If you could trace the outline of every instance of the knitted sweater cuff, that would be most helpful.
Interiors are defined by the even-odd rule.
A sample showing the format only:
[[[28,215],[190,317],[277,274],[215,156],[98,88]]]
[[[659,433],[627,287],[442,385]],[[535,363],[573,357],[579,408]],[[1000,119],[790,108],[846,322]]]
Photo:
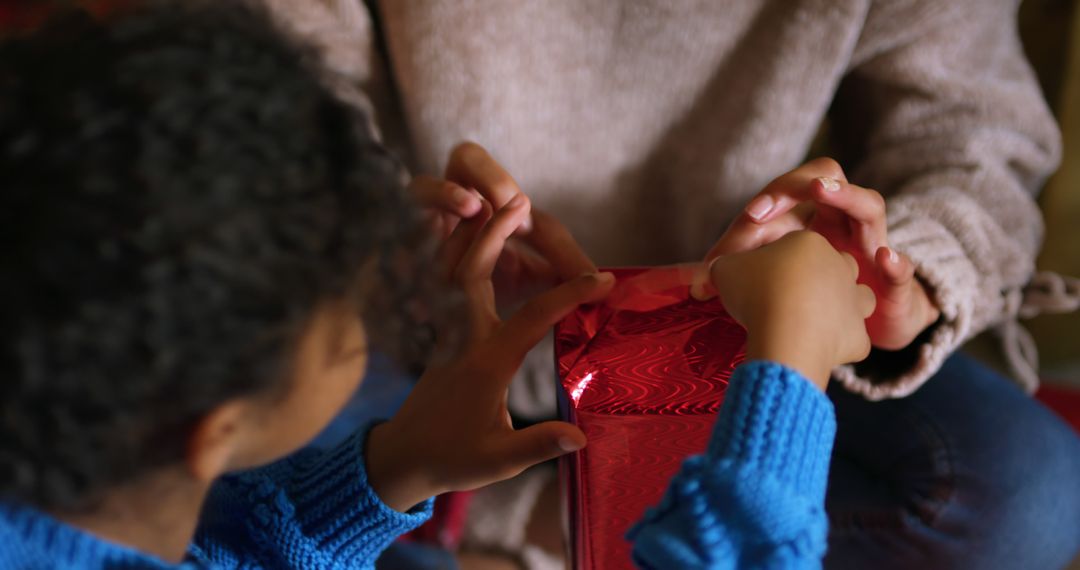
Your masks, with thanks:
[[[838,367],[833,375],[846,389],[874,401],[907,396],[914,392],[940,369],[945,360],[964,342],[976,333],[974,322],[987,320],[985,315],[976,315],[976,300],[980,295],[978,272],[962,245],[952,233],[936,220],[908,211],[900,201],[894,201],[890,206],[890,245],[897,251],[910,257],[916,268],[916,275],[923,283],[931,299],[941,311],[941,319],[904,351],[910,351],[911,359],[906,367],[879,378],[871,378],[857,373],[855,367],[850,365]]]
[[[801,496],[813,497],[824,496],[832,447],[836,431],[836,422],[832,403],[823,392],[794,370],[772,362],[756,361],[742,364],[732,377],[705,457],[708,463],[728,462],[741,465],[743,469],[769,474]]]
[[[368,483],[364,452],[368,434],[377,423],[373,422],[350,437],[336,447],[321,454],[315,459],[294,471],[292,488],[298,520],[309,535],[320,537],[331,551],[337,551],[342,559],[348,560],[351,552],[381,552],[400,536],[418,527],[429,519],[432,513],[434,499],[429,499],[405,513],[394,510],[383,502]]]

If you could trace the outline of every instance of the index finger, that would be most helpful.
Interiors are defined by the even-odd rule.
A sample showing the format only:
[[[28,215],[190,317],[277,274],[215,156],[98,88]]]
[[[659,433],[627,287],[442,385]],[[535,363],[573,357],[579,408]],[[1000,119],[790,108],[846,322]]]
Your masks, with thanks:
[[[829,184],[846,183],[846,177],[841,167],[835,160],[828,158],[817,158],[773,180],[746,205],[745,212],[754,222],[765,223],[789,211],[800,203],[814,199],[815,188],[820,185]]]
[[[441,180],[425,175],[417,175],[412,178],[407,187],[420,207],[433,209],[437,211],[453,214],[461,218],[467,218],[473,216],[481,210],[481,200],[478,196],[457,184],[447,180]]]
[[[445,172],[445,179],[468,188],[474,188],[498,210],[522,191],[516,182],[510,175],[482,146],[472,142],[458,144],[452,151]],[[522,227],[527,229],[529,225],[528,219]]]
[[[876,191],[848,183],[842,183],[831,189],[818,185],[814,185],[815,200],[829,207],[821,210],[825,212],[830,212],[833,217],[845,216],[858,224],[856,235],[865,255],[872,258],[879,247],[887,243],[886,202],[883,196]],[[822,220],[824,224],[830,222]]]
[[[738,216],[704,257],[707,263],[720,256],[752,250],[777,240],[791,232],[805,229],[809,219],[816,213],[813,204],[803,203],[791,210],[773,218],[767,223],[756,222],[745,213]]]

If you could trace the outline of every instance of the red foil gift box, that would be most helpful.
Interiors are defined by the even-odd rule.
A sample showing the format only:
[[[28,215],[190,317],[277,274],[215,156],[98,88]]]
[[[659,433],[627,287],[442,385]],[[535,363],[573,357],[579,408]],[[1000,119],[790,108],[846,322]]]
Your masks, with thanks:
[[[559,469],[567,505],[568,544],[573,567],[579,570],[633,568],[625,532],[640,519],[646,508],[658,503],[668,483],[688,455],[704,452],[730,376],[745,354],[745,330],[725,312],[718,300],[697,301],[689,294],[696,270],[688,265],[654,268],[613,269],[618,283],[605,301],[582,307],[555,326],[555,352],[559,381],[560,416],[581,428],[588,438],[588,447],[563,459]]]

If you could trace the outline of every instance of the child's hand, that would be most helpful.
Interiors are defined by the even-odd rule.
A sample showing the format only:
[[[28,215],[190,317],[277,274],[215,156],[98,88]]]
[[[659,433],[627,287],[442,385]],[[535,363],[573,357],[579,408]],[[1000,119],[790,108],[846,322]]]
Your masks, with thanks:
[[[914,277],[915,268],[911,260],[888,247],[885,201],[879,193],[849,183],[836,161],[825,158],[811,161],[773,181],[749,203],[744,213],[737,218],[709,253],[707,261],[719,255],[753,249],[773,241],[792,231],[807,229],[820,233],[836,248],[854,256],[860,267],[860,281],[873,289],[877,299],[877,310],[866,323],[873,345],[882,349],[897,350],[909,345],[916,336],[938,319],[940,312],[919,280]]]
[[[468,323],[462,348],[443,364],[433,365],[421,378],[394,419],[373,429],[367,447],[368,471],[373,488],[388,505],[402,511],[438,493],[479,487],[514,476],[534,464],[580,449],[586,443],[584,434],[577,428],[564,422],[548,422],[517,431],[512,428],[506,405],[507,387],[526,354],[547,332],[552,325],[582,303],[597,301],[609,292],[615,280],[610,274],[586,274],[540,294],[504,322],[499,319],[495,306],[492,273],[506,241],[529,214],[528,200],[523,197],[512,199],[493,215],[486,200],[480,213],[460,223],[444,244],[442,262],[466,297]]]
[[[875,309],[874,293],[866,286],[857,284],[858,265],[850,255],[838,252],[818,233],[796,230],[756,250],[717,257],[710,267],[710,276],[728,312],[748,330],[747,358],[775,361],[796,369],[824,390],[831,370],[838,365],[864,359],[869,352],[870,342],[864,321]]]
[[[493,279],[500,307],[514,307],[538,292],[546,290],[563,280],[582,274],[596,272],[596,267],[561,223],[542,211],[533,210],[525,215],[511,238],[505,242],[493,274]],[[458,144],[451,152],[443,179],[421,175],[414,178],[410,184],[410,189],[421,205],[428,209],[433,231],[443,239],[447,239],[462,221],[481,214],[482,202],[487,201],[496,211],[518,196],[527,201],[527,197],[507,171],[482,146],[469,142]]]

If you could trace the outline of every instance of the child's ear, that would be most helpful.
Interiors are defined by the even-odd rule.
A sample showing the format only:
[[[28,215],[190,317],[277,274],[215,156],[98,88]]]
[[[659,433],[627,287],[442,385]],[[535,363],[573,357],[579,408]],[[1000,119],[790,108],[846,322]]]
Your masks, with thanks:
[[[238,454],[242,453],[245,430],[245,423],[248,407],[244,401],[235,400],[226,403],[214,409],[197,423],[192,431],[188,441],[185,462],[188,473],[201,482],[209,483],[232,468]]]

